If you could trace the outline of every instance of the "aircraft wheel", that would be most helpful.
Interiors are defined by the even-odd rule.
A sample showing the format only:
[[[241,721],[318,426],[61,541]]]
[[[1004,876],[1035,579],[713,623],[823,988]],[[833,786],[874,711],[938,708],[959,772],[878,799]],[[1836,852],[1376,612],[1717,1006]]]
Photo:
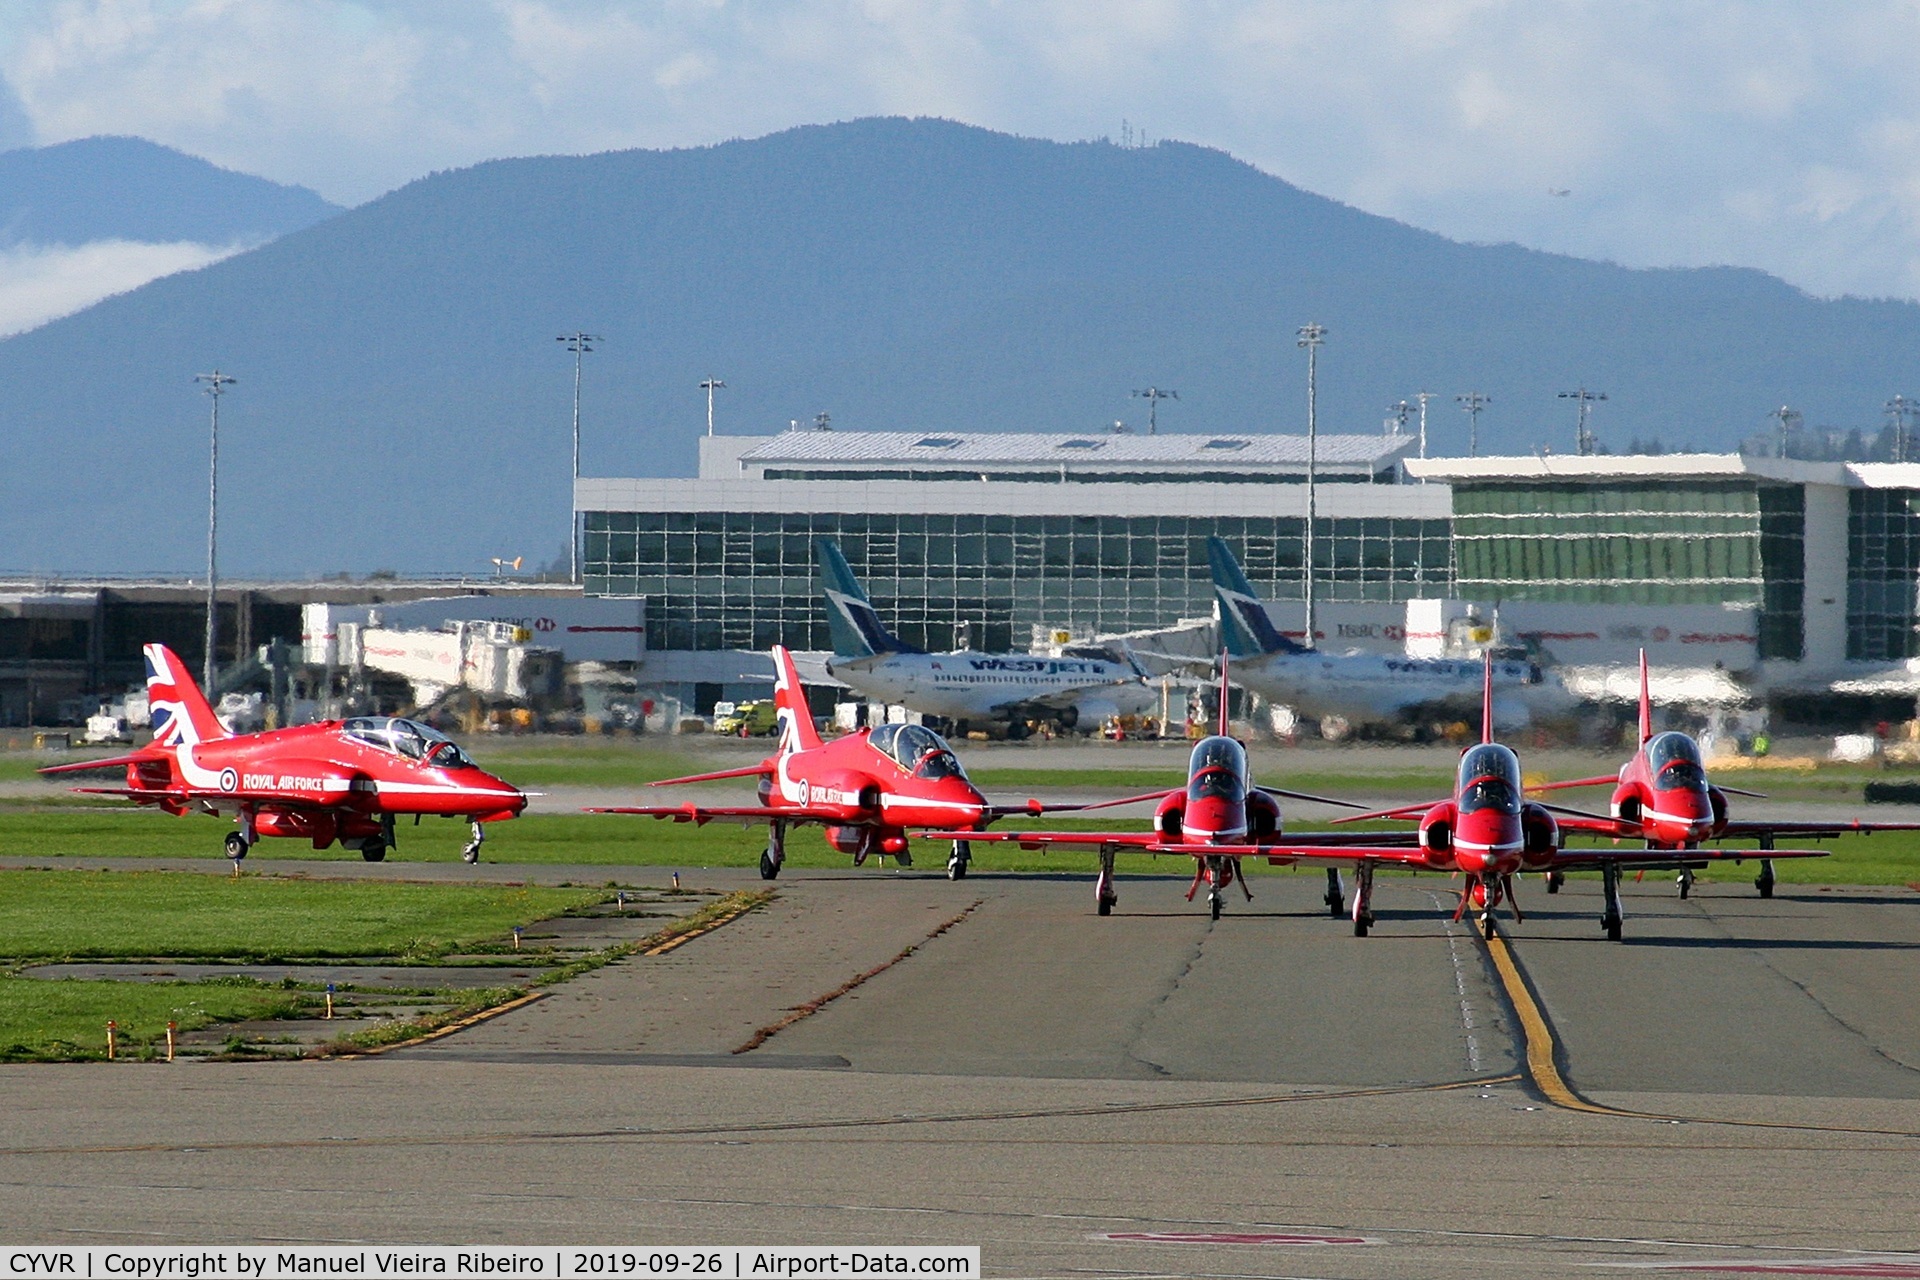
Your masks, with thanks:
[[[1617,919],[1602,921],[1609,941],[1621,941],[1623,930],[1623,922]]]
[[[462,860],[470,865],[477,865],[480,860],[480,846],[473,844],[463,847],[462,854]]]
[[[949,880],[956,881],[966,879],[968,872],[968,863],[966,859],[956,857],[950,859],[947,870]]]
[[[1115,899],[1103,896],[1097,898],[1097,914],[1102,917],[1111,916],[1115,903]]]
[[[1546,891],[1550,894],[1558,894],[1565,881],[1564,872],[1554,871],[1548,873],[1546,879]]]
[[[1031,732],[1030,726],[1025,721],[1016,719],[1009,722],[1006,735],[1009,740],[1016,741],[1022,741],[1028,738]]]
[[[225,854],[230,860],[237,862],[245,858],[249,850],[249,845],[243,833],[236,831],[228,833],[225,839]]]
[[[762,879],[770,881],[777,878],[780,868],[780,864],[774,861],[770,853],[763,851],[759,864],[759,871]]]
[[[1363,938],[1368,936],[1370,928],[1370,921],[1363,917],[1354,921],[1354,936]]]
[[[1490,942],[1496,937],[1496,930],[1495,919],[1492,913],[1488,912],[1483,916],[1481,925],[1483,937]]]
[[[1760,898],[1773,898],[1774,886],[1772,882],[1758,882],[1758,890]]]
[[[904,849],[894,857],[898,867],[903,868],[910,868],[914,865],[911,851]]]
[[[1217,921],[1221,916],[1223,905],[1222,901],[1219,895],[1216,894],[1210,897],[1210,914],[1212,919]]]
[[[363,860],[372,863],[384,862],[388,847],[382,842],[375,841],[363,845],[360,851]]]

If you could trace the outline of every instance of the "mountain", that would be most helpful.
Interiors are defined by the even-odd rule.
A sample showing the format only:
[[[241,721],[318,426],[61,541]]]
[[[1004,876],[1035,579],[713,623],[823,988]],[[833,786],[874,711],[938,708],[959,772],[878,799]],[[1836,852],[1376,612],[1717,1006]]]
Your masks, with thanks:
[[[341,210],[312,191],[224,169],[138,137],[93,137],[56,145],[0,152],[0,244],[78,245],[101,240],[217,245],[262,242],[333,216]]]
[[[1876,425],[1887,396],[1920,387],[1920,305],[1813,298],[1751,269],[1633,270],[1500,245],[1465,245],[1313,195],[1216,151],[1172,142],[1144,148],[1024,140],[937,120],[871,119],[689,150],[503,160],[427,177],[370,203],[206,268],[165,278],[0,344],[0,413],[13,453],[0,475],[0,567],[79,571],[191,570],[203,555],[207,405],[189,379],[216,367],[240,380],[222,400],[222,561],[232,573],[487,569],[489,555],[553,558],[567,538],[572,361],[554,336],[580,328],[603,335],[583,372],[583,469],[588,475],[691,475],[704,412],[701,378],[725,378],[716,409],[721,432],[767,433],[826,410],[845,429],[1088,429],[1145,415],[1127,392],[1153,384],[1181,394],[1161,408],[1162,429],[1187,432],[1301,430],[1306,365],[1294,329],[1311,320],[1329,327],[1319,358],[1319,422],[1328,431],[1378,431],[1387,404],[1429,388],[1435,452],[1464,452],[1465,420],[1450,397],[1474,389],[1493,397],[1481,420],[1482,450],[1572,449],[1573,406],[1556,395],[1582,385],[1610,396],[1592,415],[1600,440],[1729,447],[1784,402],[1813,425]]]

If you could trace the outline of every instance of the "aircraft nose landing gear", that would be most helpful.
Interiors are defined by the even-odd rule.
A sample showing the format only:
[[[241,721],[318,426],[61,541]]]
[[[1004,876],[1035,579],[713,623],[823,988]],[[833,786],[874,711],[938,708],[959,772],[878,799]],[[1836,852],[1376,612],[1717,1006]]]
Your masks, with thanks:
[[[971,848],[970,841],[954,840],[947,870],[949,879],[955,881],[966,879],[971,858]]]
[[[462,850],[462,859],[469,864],[477,864],[480,860],[480,852],[485,839],[485,833],[481,823],[475,821],[471,823],[472,839]]]

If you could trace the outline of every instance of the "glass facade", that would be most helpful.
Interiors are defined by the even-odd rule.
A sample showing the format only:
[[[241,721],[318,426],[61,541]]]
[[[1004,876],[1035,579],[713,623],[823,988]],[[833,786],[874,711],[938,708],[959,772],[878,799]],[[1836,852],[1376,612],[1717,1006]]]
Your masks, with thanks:
[[[1916,617],[1916,582],[1920,575],[1920,511],[1915,510],[1920,491],[1912,489],[1850,490],[1848,528],[1847,657],[1852,660],[1898,660],[1920,655],[1920,617]]]
[[[650,647],[665,649],[759,649],[778,643],[805,649],[830,648],[815,567],[814,539],[835,537],[883,619],[902,640],[934,650],[952,648],[958,624],[969,624],[973,646],[990,650],[1024,650],[1036,623],[1107,632],[1153,627],[1212,612],[1206,537],[1217,534],[1233,547],[1255,588],[1272,600],[1302,597],[1302,520],[1296,517],[1101,515],[939,515],[828,513],[669,513],[586,511],[583,571],[587,594],[646,598]],[[1396,601],[1450,591],[1449,523],[1446,519],[1322,518],[1316,522],[1316,579],[1319,599]]]
[[[1743,480],[1544,482],[1531,481],[1455,482],[1453,501],[1457,591],[1462,598],[1648,604],[1758,604],[1761,658],[1800,659],[1804,650],[1805,499],[1802,487]]]

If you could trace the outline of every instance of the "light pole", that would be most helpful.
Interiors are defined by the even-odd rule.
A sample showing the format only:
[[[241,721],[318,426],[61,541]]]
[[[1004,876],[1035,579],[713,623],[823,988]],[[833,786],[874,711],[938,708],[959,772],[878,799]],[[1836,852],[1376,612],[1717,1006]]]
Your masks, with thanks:
[[[572,334],[559,336],[556,340],[566,344],[565,349],[576,355],[572,423],[572,477],[576,487],[580,474],[580,410],[582,363],[584,354],[593,351],[591,343],[603,340],[601,336],[579,331]],[[569,513],[569,550],[570,582],[580,582],[578,516],[574,508],[575,498],[571,488],[568,499]]]
[[[1421,390],[1415,397],[1419,404],[1419,457],[1423,462],[1427,456],[1427,403],[1436,394]],[[1421,484],[1427,483],[1424,474],[1421,478]]]
[[[1916,414],[1920,412],[1920,403],[1902,394],[1897,394],[1884,406],[1894,433],[1891,452],[1893,462],[1907,462],[1910,449],[1911,426]]]
[[[1582,387],[1573,392],[1558,393],[1558,398],[1573,399],[1578,402],[1578,410],[1576,430],[1576,448],[1579,456],[1591,456],[1594,451],[1594,440],[1587,426],[1590,408],[1594,402],[1608,400],[1606,393],[1594,393]]]
[[[1767,415],[1777,420],[1778,424],[1776,440],[1776,458],[1783,458],[1787,456],[1788,441],[1791,433],[1799,428],[1803,420],[1803,416],[1799,411],[1784,405]]]
[[[1303,573],[1305,608],[1305,648],[1316,648],[1316,621],[1314,577],[1315,524],[1317,512],[1316,478],[1317,456],[1317,427],[1316,412],[1317,382],[1317,347],[1323,343],[1327,330],[1316,322],[1297,329],[1297,345],[1308,352],[1308,366],[1306,508],[1305,533],[1303,544]]]
[[[1479,415],[1486,406],[1492,403],[1491,398],[1477,391],[1473,391],[1453,397],[1468,415],[1470,420],[1469,447],[1469,457],[1477,456],[1477,425]]]
[[[1147,389],[1131,391],[1130,396],[1136,398],[1146,398],[1149,402],[1149,436],[1157,434],[1157,402],[1162,399],[1179,399],[1177,391],[1164,390],[1151,386]]]
[[[706,435],[711,438],[714,434],[714,394],[716,390],[725,388],[727,384],[722,380],[710,377],[701,381],[699,385],[706,393],[707,401],[707,426]]]
[[[218,695],[214,683],[216,665],[217,615],[217,501],[219,400],[226,386],[234,384],[238,380],[215,369],[212,373],[194,375],[194,382],[205,384],[204,390],[211,400],[210,429],[209,510],[207,556],[207,599],[204,642],[205,647],[202,686],[208,699],[217,703]]]

